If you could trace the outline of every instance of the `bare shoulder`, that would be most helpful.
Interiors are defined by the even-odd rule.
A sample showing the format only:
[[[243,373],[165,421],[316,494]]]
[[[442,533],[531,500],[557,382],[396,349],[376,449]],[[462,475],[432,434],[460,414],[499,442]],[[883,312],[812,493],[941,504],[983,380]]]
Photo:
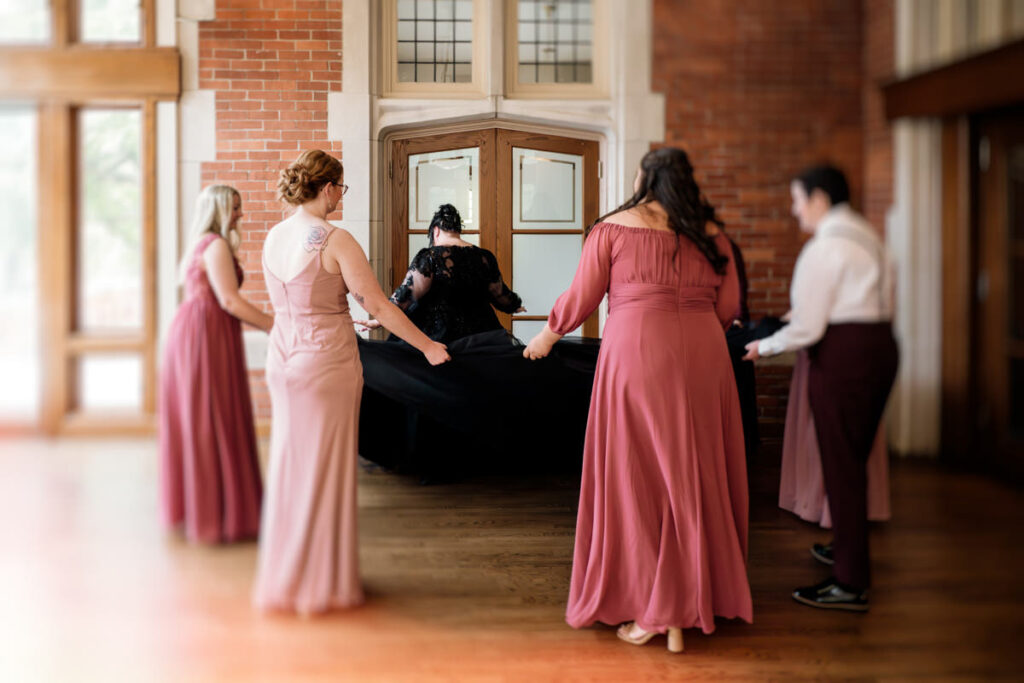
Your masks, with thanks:
[[[310,252],[322,250],[329,240],[331,233],[335,231],[331,225],[325,222],[316,221],[303,226],[301,234],[303,235],[303,246],[306,251]]]
[[[610,215],[604,218],[603,222],[610,223],[627,227],[639,227],[643,228],[650,227],[650,220],[636,206]]]
[[[219,235],[214,238],[203,248],[203,258],[211,258],[220,259],[226,256],[231,257],[231,249],[226,239]]]

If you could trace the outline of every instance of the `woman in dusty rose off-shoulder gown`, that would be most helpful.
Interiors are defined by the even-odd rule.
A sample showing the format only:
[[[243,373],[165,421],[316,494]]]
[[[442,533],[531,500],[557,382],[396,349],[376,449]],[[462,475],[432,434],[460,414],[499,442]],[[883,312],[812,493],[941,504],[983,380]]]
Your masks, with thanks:
[[[186,294],[170,326],[163,353],[159,387],[159,464],[162,518],[167,527],[183,526],[188,539],[209,544],[255,538],[259,530],[261,485],[248,380],[242,342],[240,320],[269,331],[273,320],[238,295],[243,273],[233,253],[238,241],[236,226],[242,214],[240,196],[229,186],[216,185],[205,188],[197,200],[190,244],[181,265]]]
[[[751,596],[746,573],[748,496],[741,413],[723,328],[735,317],[739,301],[739,286],[728,240],[718,229],[714,210],[701,195],[685,152],[665,147],[648,153],[642,160],[632,199],[590,230],[574,281],[554,306],[545,329],[530,342],[524,353],[529,358],[544,357],[558,338],[580,325],[608,293],[608,311],[595,378],[587,430],[567,622],[577,628],[600,622],[619,625],[618,637],[637,645],[658,634],[667,632],[670,651],[682,651],[682,629],[695,627],[712,633],[715,616],[752,620]]]
[[[348,232],[328,224],[326,216],[333,212],[345,191],[342,163],[319,149],[305,152],[282,172],[278,184],[280,198],[298,207],[294,214],[270,230],[263,250],[264,274],[276,316],[270,339],[266,371],[272,410],[272,434],[254,599],[256,607],[308,614],[361,604],[363,597],[358,571],[356,464],[362,369],[347,298],[350,293],[381,323],[424,353],[431,365],[449,360],[444,346],[425,337],[383,293],[360,246]]]

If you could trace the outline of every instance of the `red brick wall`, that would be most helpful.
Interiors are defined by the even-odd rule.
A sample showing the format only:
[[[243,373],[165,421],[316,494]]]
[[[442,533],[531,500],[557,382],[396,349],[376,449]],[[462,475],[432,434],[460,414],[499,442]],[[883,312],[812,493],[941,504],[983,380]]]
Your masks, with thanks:
[[[885,216],[893,201],[893,143],[891,127],[884,117],[884,104],[878,84],[892,77],[895,71],[894,0],[864,0],[863,81],[864,163],[864,212],[869,221],[879,229],[884,229]]]
[[[202,184],[222,183],[234,186],[242,194],[243,206],[241,259],[245,273],[244,296],[270,311],[260,263],[260,250],[267,230],[284,217],[284,208],[275,198],[277,173],[303,150],[315,147],[341,154],[340,146],[327,142],[327,92],[341,90],[342,7],[336,0],[216,0],[216,19],[199,24],[199,87],[216,91],[216,119],[217,161],[202,164]],[[269,420],[269,400],[261,372],[250,372],[257,421]]]
[[[788,289],[792,268],[803,241],[790,214],[789,179],[804,166],[825,159],[840,165],[849,175],[854,205],[861,206],[866,148],[864,118],[866,113],[861,0],[789,0],[780,3],[757,0],[718,0],[709,3],[686,0],[654,0],[654,32],[653,89],[666,95],[666,143],[683,147],[690,154],[703,190],[727,225],[727,231],[743,249],[750,286],[749,300],[752,317],[784,313],[788,307]],[[778,449],[781,438],[790,369],[784,366],[758,367],[758,389],[762,434],[768,450]]]

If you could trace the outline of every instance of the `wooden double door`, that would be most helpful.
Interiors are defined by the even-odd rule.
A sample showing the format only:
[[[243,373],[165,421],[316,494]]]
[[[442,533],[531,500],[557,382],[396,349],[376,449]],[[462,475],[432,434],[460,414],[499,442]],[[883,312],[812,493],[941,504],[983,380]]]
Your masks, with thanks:
[[[390,177],[390,230],[391,238],[390,285],[397,286],[406,273],[411,256],[428,244],[428,225],[440,204],[454,204],[463,219],[463,239],[494,252],[506,282],[522,297],[526,312],[512,315],[498,314],[507,329],[525,342],[542,328],[556,299],[571,283],[581,254],[585,228],[599,216],[598,143],[594,141],[495,128],[454,133],[405,137],[391,142]],[[596,312],[574,335],[598,337],[598,321]]]
[[[997,470],[1024,481],[1024,109],[978,118],[974,157],[978,162],[976,242],[976,309],[973,330],[975,399],[972,403],[976,433],[974,443]]]

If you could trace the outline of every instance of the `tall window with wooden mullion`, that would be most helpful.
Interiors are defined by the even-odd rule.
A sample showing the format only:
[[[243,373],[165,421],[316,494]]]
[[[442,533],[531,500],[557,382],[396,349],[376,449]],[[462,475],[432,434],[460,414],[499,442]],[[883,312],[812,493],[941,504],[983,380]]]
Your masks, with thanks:
[[[45,8],[24,8],[30,18],[21,38],[0,32],[0,117],[11,109],[10,101],[35,115],[34,184],[38,187],[35,225],[25,226],[35,237],[23,251],[34,245],[38,255],[33,292],[22,298],[33,302],[36,320],[21,317],[36,327],[21,334],[38,338],[35,408],[4,412],[4,400],[0,395],[0,424],[34,425],[49,433],[110,433],[145,432],[152,429],[156,390],[156,101],[176,98],[180,90],[178,50],[155,47],[155,0],[53,0],[43,28],[38,25]],[[0,365],[5,353],[0,335]],[[5,194],[20,189],[4,186]],[[9,173],[0,182],[11,182]]]

